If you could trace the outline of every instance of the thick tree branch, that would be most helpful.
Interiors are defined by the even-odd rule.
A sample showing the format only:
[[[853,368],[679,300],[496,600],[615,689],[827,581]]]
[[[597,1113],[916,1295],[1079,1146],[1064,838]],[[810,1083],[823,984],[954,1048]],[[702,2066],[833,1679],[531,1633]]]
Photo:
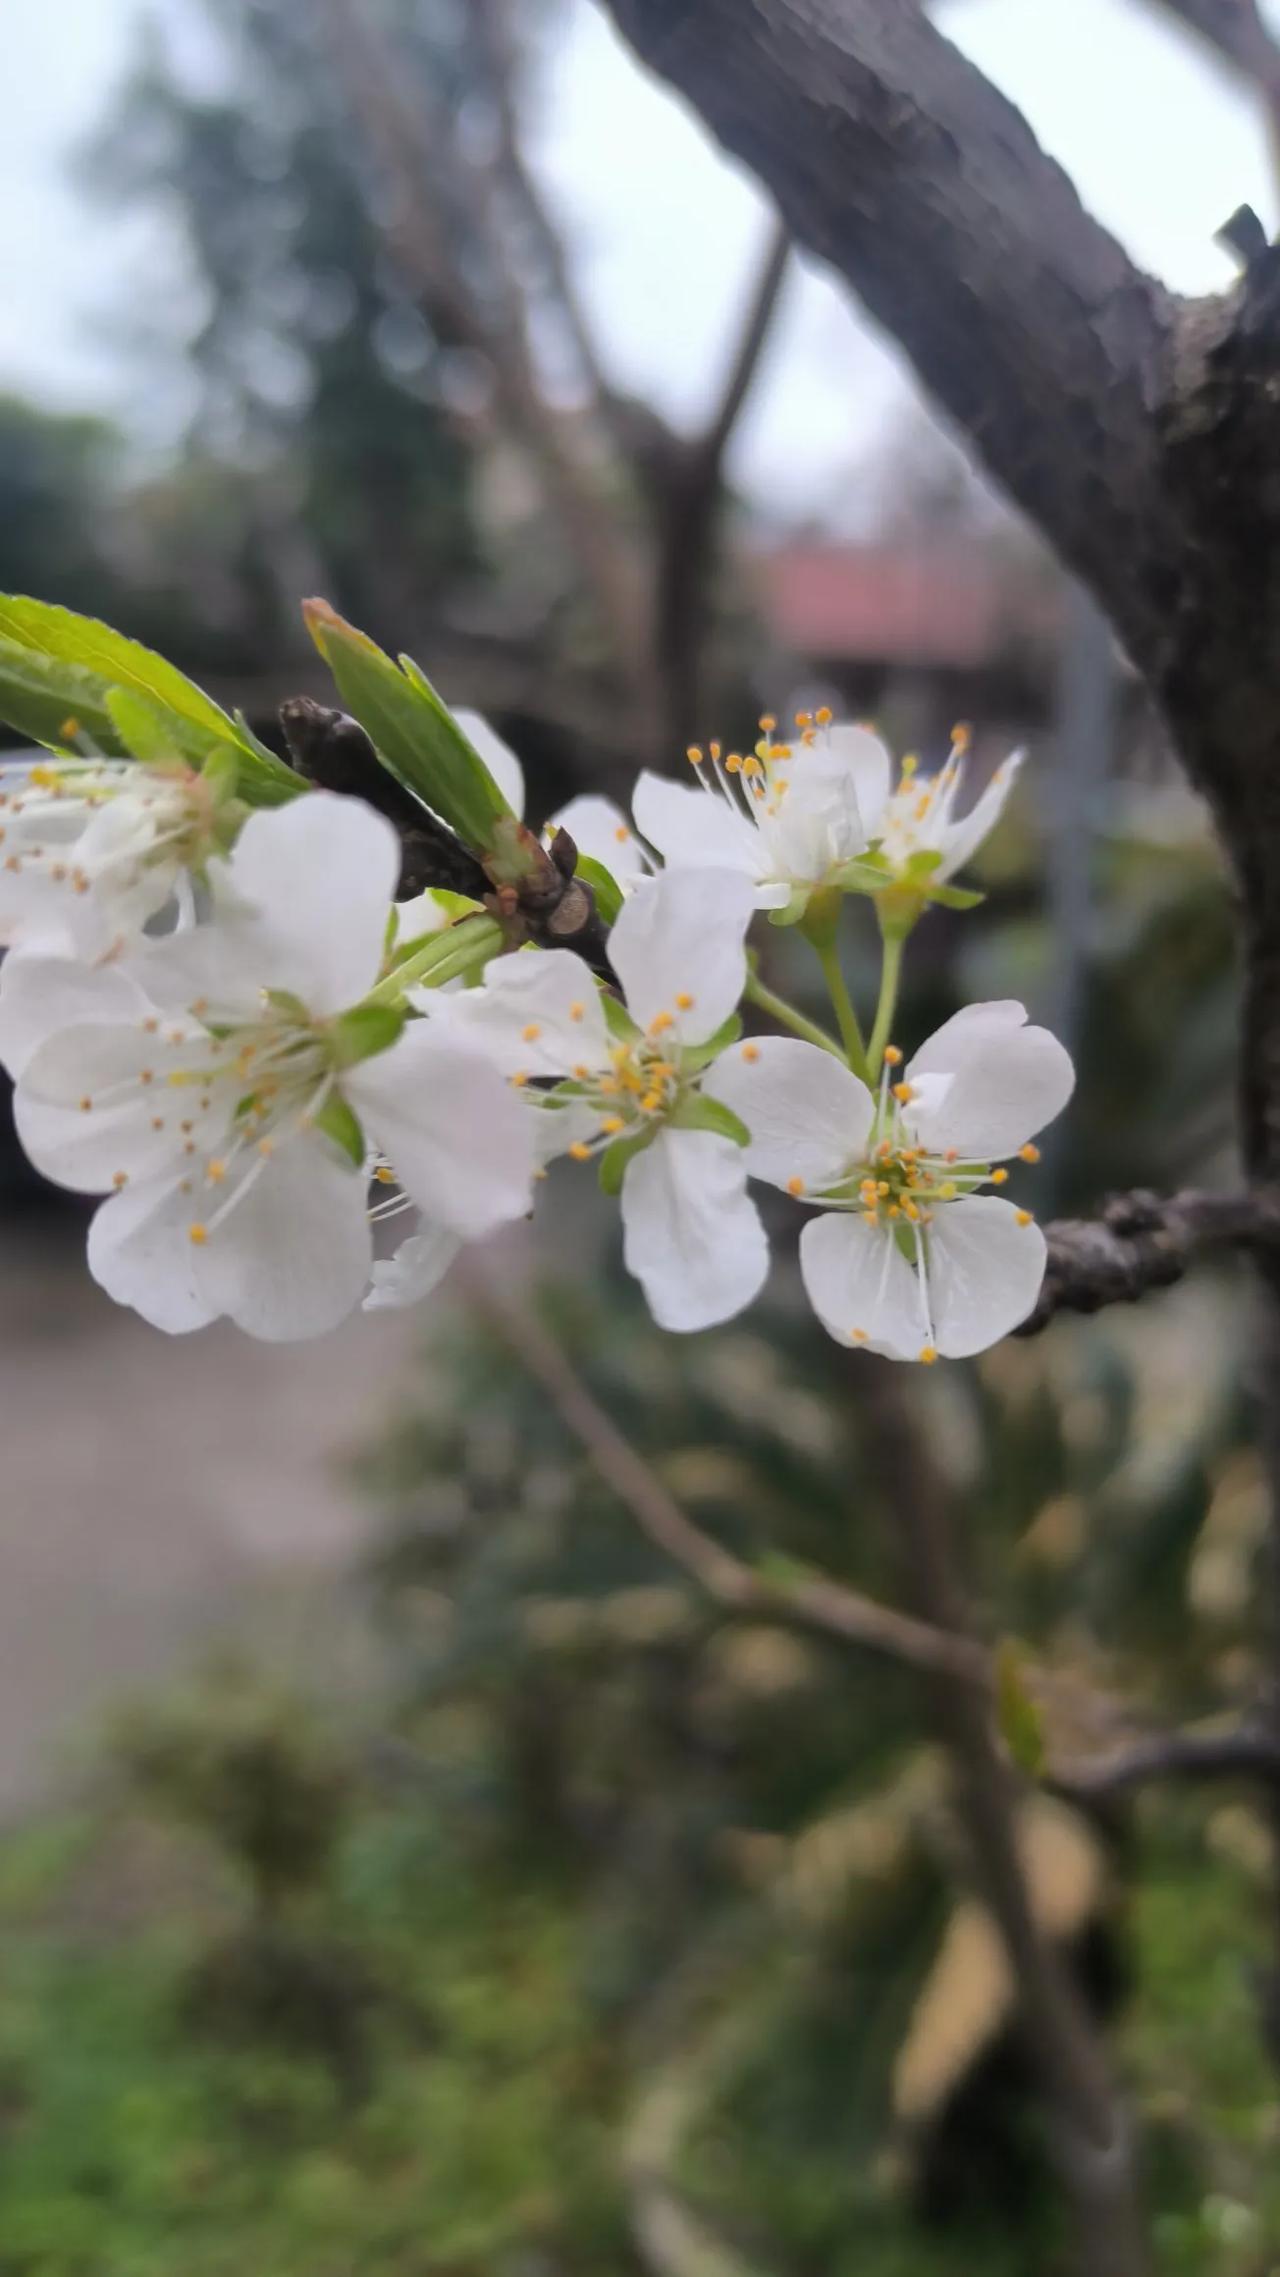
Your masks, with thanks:
[[[1171,525],[1152,416],[1169,383],[1177,305],[1085,211],[1065,173],[1043,153],[1020,114],[925,18],[910,0],[606,0],[612,14],[646,61],[681,88],[722,141],[765,181],[795,239],[832,263],[904,345],[929,388],[972,439],[994,473],[1100,595],[1132,645],[1150,647],[1156,591],[1167,584]]]
[[[1260,1724],[1243,1722],[1221,1731],[1177,1731],[1153,1735],[1097,1757],[1077,1760],[1054,1758],[1050,1772],[1051,1785],[1073,1799],[1084,1801],[1109,1799],[1160,1780],[1196,1782],[1241,1778],[1273,1788],[1280,1779],[1280,1739]]]
[[[1134,1302],[1150,1291],[1176,1283],[1198,1255],[1213,1248],[1243,1248],[1280,1254],[1280,1194],[1269,1192],[1219,1194],[1189,1190],[1167,1197],[1140,1190],[1114,1197],[1096,1220],[1060,1220],[1046,1227],[1049,1255],[1045,1281],[1036,1308],[1016,1333],[1034,1335],[1061,1310],[1092,1313],[1112,1304]]]

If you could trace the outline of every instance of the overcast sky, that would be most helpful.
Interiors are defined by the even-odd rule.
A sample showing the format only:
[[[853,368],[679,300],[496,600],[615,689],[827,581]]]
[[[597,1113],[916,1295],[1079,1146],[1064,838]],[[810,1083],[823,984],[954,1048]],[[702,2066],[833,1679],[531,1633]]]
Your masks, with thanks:
[[[549,70],[536,136],[537,157],[568,228],[611,363],[624,384],[655,398],[675,417],[691,417],[709,399],[732,311],[752,267],[765,210],[743,172],[723,161],[681,107],[639,72],[590,0],[574,0]],[[1134,0],[943,0],[938,19],[1025,111],[1042,141],[1072,172],[1086,200],[1141,262],[1184,291],[1212,289],[1232,273],[1213,233],[1242,200],[1276,223],[1265,139],[1252,105],[1183,38]],[[138,387],[138,367],[103,337],[102,311],[128,305],[133,286],[154,281],[161,249],[145,225],[125,222],[67,183],[67,155],[97,116],[130,51],[147,0],[0,0],[10,92],[0,144],[0,386],[20,387],[46,403],[105,406],[145,437],[173,416],[172,398]],[[761,383],[737,442],[737,475],[760,501],[789,511],[829,503],[902,395],[897,362],[818,273],[794,279]],[[166,17],[193,13],[194,0],[159,0]]]

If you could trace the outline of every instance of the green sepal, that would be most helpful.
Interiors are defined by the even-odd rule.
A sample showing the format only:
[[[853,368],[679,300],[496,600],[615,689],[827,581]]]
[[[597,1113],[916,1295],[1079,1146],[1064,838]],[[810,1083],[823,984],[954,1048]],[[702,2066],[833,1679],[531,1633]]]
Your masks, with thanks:
[[[579,854],[575,874],[591,888],[599,915],[605,924],[611,926],[616,922],[622,908],[624,898],[621,888],[606,867],[592,857]]]
[[[632,1161],[650,1145],[658,1133],[659,1125],[654,1123],[633,1134],[616,1139],[599,1157],[598,1174],[600,1189],[607,1196],[615,1199],[620,1191],[627,1169]]]
[[[493,842],[496,824],[512,812],[481,759],[421,670],[406,656],[397,663],[321,599],[303,604],[303,614],[311,637],[329,667],[345,705],[373,740],[380,760],[403,787],[428,804],[470,848],[483,854]]]
[[[730,1139],[741,1148],[750,1144],[750,1131],[738,1116],[722,1102],[695,1091],[682,1099],[671,1119],[672,1124],[679,1128],[710,1131]]]
[[[266,1000],[272,1009],[282,1014],[286,1018],[303,1026],[309,1025],[311,1017],[308,1007],[296,993],[282,989],[269,989],[264,992]]]
[[[132,688],[116,686],[107,689],[105,700],[106,706],[124,749],[142,763],[171,768],[184,764],[185,758],[180,741],[181,725],[173,711]]]
[[[930,878],[942,864],[943,856],[940,848],[918,850],[909,855],[900,867],[900,875],[904,881],[912,883]]]
[[[892,1232],[895,1243],[903,1257],[914,1266],[917,1258],[916,1240],[910,1220],[898,1220],[892,1224]]]
[[[683,1048],[681,1055],[681,1064],[686,1071],[697,1072],[709,1064],[741,1037],[743,1024],[740,1015],[734,1012],[702,1045]]]
[[[789,928],[800,924],[806,917],[812,896],[810,888],[796,887],[792,892],[787,903],[783,907],[768,911],[768,920],[774,927]]]
[[[441,932],[425,936],[421,945],[412,943],[371,993],[371,1001],[398,1003],[404,988],[412,986],[435,987],[457,977],[470,977],[507,947],[501,927],[495,919],[480,913],[466,917]]]
[[[835,876],[841,891],[848,893],[878,894],[892,882],[894,874],[891,864],[882,856],[874,852],[854,859],[842,866]]]
[[[1006,1638],[1001,1642],[996,1655],[996,1724],[1014,1763],[1031,1779],[1038,1779],[1045,1766],[1047,1752],[1043,1716],[1025,1684],[1023,1652],[1014,1640]]]
[[[631,1043],[640,1035],[640,1030],[623,1002],[606,990],[601,992],[601,1002],[607,1026],[611,1034],[620,1041]]]
[[[987,898],[980,892],[944,884],[925,888],[927,899],[933,904],[955,910],[969,910],[981,904]]]
[[[347,1102],[336,1092],[331,1094],[314,1118],[315,1127],[336,1143],[357,1168],[362,1168],[366,1157],[366,1145],[361,1125]]]
[[[329,1033],[335,1065],[347,1068],[380,1053],[398,1041],[407,1017],[404,1006],[381,1002],[366,1001],[341,1015],[332,1023]]]
[[[149,738],[163,731],[171,740],[173,754],[200,768],[212,749],[229,745],[246,755],[242,794],[252,804],[278,803],[307,789],[307,784],[175,667],[151,651],[95,619],[24,596],[0,595],[0,711],[11,723],[57,751],[75,747],[64,731],[71,717],[105,756],[123,756],[129,750],[110,711],[110,692],[121,689],[147,705]],[[13,652],[26,652],[26,673],[17,667]]]
[[[214,805],[220,808],[238,798],[241,762],[240,755],[230,746],[224,745],[211,752],[201,771],[203,781],[208,788]]]

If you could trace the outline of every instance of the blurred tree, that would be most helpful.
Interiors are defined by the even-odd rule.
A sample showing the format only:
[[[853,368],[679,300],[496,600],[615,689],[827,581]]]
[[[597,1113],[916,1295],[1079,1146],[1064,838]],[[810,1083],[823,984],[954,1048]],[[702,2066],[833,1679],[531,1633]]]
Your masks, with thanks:
[[[0,589],[28,591],[87,612],[102,612],[116,584],[101,543],[122,440],[107,421],[92,417],[48,413],[16,396],[0,396]]]

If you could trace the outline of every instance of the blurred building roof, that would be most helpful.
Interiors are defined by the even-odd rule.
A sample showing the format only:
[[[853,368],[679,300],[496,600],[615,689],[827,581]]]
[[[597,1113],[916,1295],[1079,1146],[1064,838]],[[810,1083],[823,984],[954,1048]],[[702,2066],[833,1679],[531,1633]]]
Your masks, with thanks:
[[[900,662],[935,668],[977,669],[1015,639],[1051,634],[1057,612],[1043,584],[976,537],[961,543],[929,537],[917,545],[892,542],[856,546],[813,541],[788,541],[755,558],[763,614],[778,643],[799,654],[830,660]]]

